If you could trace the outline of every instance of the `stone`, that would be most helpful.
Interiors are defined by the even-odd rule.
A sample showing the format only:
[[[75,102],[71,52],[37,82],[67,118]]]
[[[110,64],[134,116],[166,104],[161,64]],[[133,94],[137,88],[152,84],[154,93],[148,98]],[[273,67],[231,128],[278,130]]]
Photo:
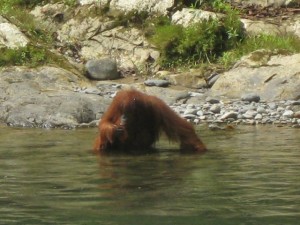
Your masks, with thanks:
[[[182,25],[185,27],[186,27],[194,23],[200,22],[205,20],[221,18],[224,15],[198,9],[186,8],[184,8],[180,11],[178,11],[173,14],[171,19],[174,24],[177,24]]]
[[[147,86],[151,86],[164,87],[168,87],[170,84],[170,82],[166,80],[158,80],[150,79],[145,81],[144,80],[144,84]]]
[[[195,115],[197,114],[197,109],[189,108],[191,109],[187,109],[184,111],[184,115],[192,114]]]
[[[236,112],[231,111],[226,113],[219,118],[222,120],[229,119],[230,118],[237,119],[238,113]]]
[[[110,101],[102,96],[95,94],[88,94],[74,90],[80,90],[81,88],[74,88],[74,84],[78,85],[82,82],[86,83],[87,79],[83,77],[80,78],[76,75],[70,72],[60,68],[45,66],[33,69],[20,68],[16,67],[0,71],[0,90],[5,89],[7,92],[0,92],[0,97],[1,101],[0,108],[0,121],[11,126],[18,127],[30,127],[53,128],[57,127],[66,128],[73,128],[83,123],[89,123],[97,119],[104,111]]]
[[[260,96],[254,93],[250,93],[248,94],[244,94],[241,98],[242,101],[255,102],[259,102],[260,100]]]
[[[5,19],[1,16],[0,17],[0,49],[3,45],[4,46],[8,48],[14,48],[25,47],[29,42],[28,38],[22,33],[16,25],[10,23]]]
[[[110,9],[114,9],[121,10],[126,12],[137,11],[141,12],[158,13],[164,15],[168,12],[168,9],[172,8],[174,5],[174,0],[150,0],[146,1],[142,0],[110,0],[112,1],[106,0],[79,0],[79,3],[82,5],[95,3],[105,6],[108,2],[109,4]]]
[[[210,111],[216,114],[219,113],[220,113],[221,109],[222,108],[218,105],[215,104],[210,107]]]
[[[200,111],[197,111],[196,115],[200,116],[200,117],[204,115],[203,111],[202,110],[198,110]]]
[[[207,97],[206,99],[206,103],[207,102],[211,104],[215,104],[220,103],[220,100],[216,99],[217,98]]]
[[[115,60],[108,58],[102,58],[104,59],[94,60],[89,60],[86,64],[85,66],[87,74],[87,77],[94,80],[111,80],[120,78],[120,74],[117,69],[117,64]]]
[[[212,87],[217,80],[220,76],[220,74],[216,73],[214,73],[210,75],[206,80],[208,87]]]
[[[257,115],[253,118],[256,120],[260,120],[264,117],[260,114],[255,114]]]
[[[299,118],[300,120],[300,111],[298,111],[294,113],[294,118]]]
[[[260,113],[266,113],[266,109],[263,107],[259,106],[257,109],[257,112]]]
[[[196,74],[190,72],[186,72],[186,73],[173,74],[169,76],[169,78],[170,82],[174,85],[186,87],[190,88],[194,88],[198,89],[200,88],[204,88],[207,86],[206,82],[204,78]]]
[[[234,66],[231,70],[224,72],[211,88],[210,91],[211,96],[216,97],[222,96],[228,98],[235,99],[248,93],[254,93],[258,95],[262,101],[269,101],[267,102],[292,99],[297,100],[300,95],[300,66],[299,68],[300,60],[300,53],[291,55],[284,54],[280,54],[273,52],[264,51],[248,57],[250,57],[252,61],[257,61],[256,65],[261,64],[265,66],[257,66],[253,67],[246,62],[242,60]]]
[[[194,119],[196,116],[193,114],[183,114],[182,117],[186,119]]]
[[[283,112],[282,116],[286,118],[293,118],[294,114],[295,113],[291,110],[287,110]]]

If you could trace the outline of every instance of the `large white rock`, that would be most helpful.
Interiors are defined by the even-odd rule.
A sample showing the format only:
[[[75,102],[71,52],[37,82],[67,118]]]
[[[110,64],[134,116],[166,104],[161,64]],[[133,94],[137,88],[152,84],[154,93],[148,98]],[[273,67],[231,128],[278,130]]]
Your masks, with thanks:
[[[9,23],[7,20],[0,16],[0,48],[3,47],[13,48],[24,47],[28,44],[29,40],[28,39],[18,28],[18,27],[13,24]]]
[[[180,11],[175,12],[172,16],[172,22],[176,24],[182,25],[185,27],[186,27],[194,23],[200,22],[206,20],[219,18],[224,16],[223,14],[219,14],[212,12],[196,9],[188,8],[184,8]]]
[[[142,0],[113,0],[109,3],[109,7],[113,9],[117,9],[128,12],[133,10],[140,11],[146,11],[150,13],[159,13],[165,15],[168,11],[168,9],[173,7],[174,5],[174,1],[176,0],[146,0],[148,1]],[[108,0],[79,0],[79,3],[82,5],[96,3],[100,5],[106,5],[108,2]]]
[[[221,75],[211,89],[211,94],[215,96],[223,96],[231,98],[239,98],[246,93],[255,93],[259,95],[262,101],[284,100],[293,99],[300,99],[300,54],[288,55],[275,55],[268,51],[262,51],[264,50],[254,52],[247,56],[243,57],[241,61],[236,64],[234,68]]]

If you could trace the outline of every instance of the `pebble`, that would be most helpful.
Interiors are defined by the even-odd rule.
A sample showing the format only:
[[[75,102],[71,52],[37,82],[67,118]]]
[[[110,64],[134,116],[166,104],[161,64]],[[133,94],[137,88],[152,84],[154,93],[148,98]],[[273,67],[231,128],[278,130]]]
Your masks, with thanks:
[[[296,118],[300,118],[300,111],[296,111],[294,114],[295,119]]]
[[[206,98],[203,102],[194,104],[175,103],[169,106],[177,113],[187,120],[196,124],[206,123],[209,124],[215,123],[216,124],[246,124],[250,125],[263,124],[274,124],[277,126],[284,126],[288,125],[296,128],[300,128],[300,114],[299,107],[292,107],[300,105],[300,101],[293,101],[289,100],[285,101],[263,102],[248,101],[238,100],[227,102],[225,103],[213,98]]]
[[[214,98],[208,97],[206,98],[206,102],[207,102],[211,104],[216,104],[220,102],[220,100]]]
[[[223,120],[231,118],[237,119],[238,115],[238,113],[230,111],[231,112],[228,112],[221,116],[220,119]]]
[[[211,101],[211,98],[207,98],[202,104],[179,104],[177,103],[171,106],[175,111],[180,113],[184,118],[189,119],[196,124],[207,123],[209,124],[214,123],[218,124],[222,123],[233,124],[246,124],[250,125],[263,124],[276,124],[276,126],[283,126],[289,125],[293,127],[300,127],[300,112],[298,108],[293,110],[293,106],[298,104],[298,101],[284,101],[265,103],[267,102],[254,102],[238,100],[236,101],[226,103],[222,103],[215,101]]]
[[[210,107],[210,111],[214,113],[220,113],[221,109],[222,108],[218,105],[215,104]]]
[[[283,117],[292,118],[293,118],[294,112],[291,110],[287,110],[283,112],[285,113],[282,114]]]

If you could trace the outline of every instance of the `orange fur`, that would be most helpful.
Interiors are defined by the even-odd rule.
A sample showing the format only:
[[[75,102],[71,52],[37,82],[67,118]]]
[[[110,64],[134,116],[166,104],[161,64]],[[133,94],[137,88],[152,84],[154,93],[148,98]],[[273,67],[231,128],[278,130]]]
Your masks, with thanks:
[[[203,152],[207,150],[204,144],[196,134],[194,128],[191,124],[181,117],[169,107],[160,99],[154,96],[147,95],[135,90],[124,90],[117,93],[108,109],[104,114],[99,124],[99,134],[94,145],[94,151],[101,153],[116,150],[116,151],[132,149],[136,150],[150,148],[158,139],[161,131],[163,131],[170,140],[176,141],[180,142],[180,148],[182,152]]]

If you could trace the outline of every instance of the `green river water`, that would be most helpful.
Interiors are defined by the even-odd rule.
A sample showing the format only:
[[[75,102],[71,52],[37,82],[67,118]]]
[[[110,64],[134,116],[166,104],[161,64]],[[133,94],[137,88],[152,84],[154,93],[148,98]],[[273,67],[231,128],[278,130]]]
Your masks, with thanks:
[[[0,127],[0,224],[73,224],[130,225],[192,225],[196,224],[229,225],[268,225],[293,225],[300,224],[300,129],[270,126],[242,126],[232,131],[210,131],[205,127],[199,127],[198,132],[210,150],[204,155],[182,155],[176,149],[176,145],[161,140],[157,145],[158,153],[147,155],[118,155],[99,157],[92,153],[91,148],[97,129],[61,130],[21,129]]]

